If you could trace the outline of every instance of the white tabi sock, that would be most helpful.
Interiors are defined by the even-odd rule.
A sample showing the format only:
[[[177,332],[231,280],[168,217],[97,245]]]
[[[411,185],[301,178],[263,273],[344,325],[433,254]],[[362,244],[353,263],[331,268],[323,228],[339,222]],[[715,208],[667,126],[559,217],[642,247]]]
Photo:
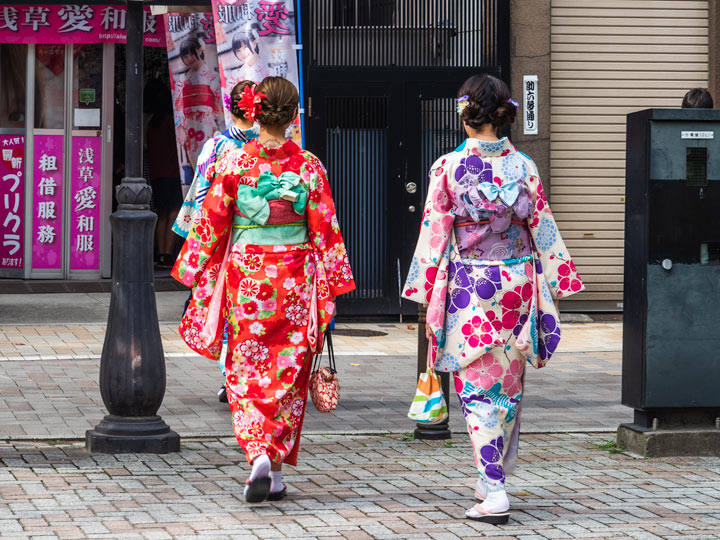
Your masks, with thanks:
[[[506,491],[503,489],[496,491],[490,491],[483,502],[471,508],[466,511],[466,516],[471,517],[479,517],[485,514],[501,514],[507,512],[509,509],[509,500],[507,496]],[[481,508],[483,512],[479,512],[476,508],[477,507]]]
[[[253,464],[252,469],[249,480],[252,481],[258,478],[267,477],[269,476],[271,464],[269,459],[267,455],[263,454],[263,455],[257,457],[253,460]],[[250,486],[245,486],[244,491],[245,496]]]
[[[475,497],[479,499],[483,499],[484,500],[487,496],[488,492],[488,488],[482,478],[478,478],[475,489]]]
[[[253,460],[253,465],[250,477],[251,482],[252,481],[258,478],[267,477],[269,476],[271,465],[268,455],[264,454],[257,457]]]
[[[281,491],[286,487],[282,481],[282,471],[271,471],[270,474],[271,482],[270,493],[276,493]]]
[[[480,506],[489,513],[499,513],[506,512],[509,508],[509,501],[506,492],[503,488],[502,490],[488,492],[484,502]]]

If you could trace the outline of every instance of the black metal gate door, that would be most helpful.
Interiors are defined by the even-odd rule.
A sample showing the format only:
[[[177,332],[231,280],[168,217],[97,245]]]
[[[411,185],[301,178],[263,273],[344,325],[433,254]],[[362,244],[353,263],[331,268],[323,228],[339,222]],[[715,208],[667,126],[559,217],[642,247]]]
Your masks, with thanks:
[[[417,238],[427,187],[427,172],[436,158],[454,149],[465,136],[454,108],[457,89],[469,75],[485,72],[507,78],[507,7],[503,0],[393,0],[308,0],[303,16],[303,27],[309,30],[305,41],[307,145],[326,165],[357,286],[354,292],[339,299],[339,311],[346,316],[416,314],[416,304],[400,301],[400,287],[405,278]]]

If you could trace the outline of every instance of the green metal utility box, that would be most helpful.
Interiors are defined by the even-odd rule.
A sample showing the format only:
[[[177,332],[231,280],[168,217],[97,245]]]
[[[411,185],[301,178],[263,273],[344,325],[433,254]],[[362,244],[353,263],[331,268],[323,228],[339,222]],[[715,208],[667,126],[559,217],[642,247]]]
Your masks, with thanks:
[[[715,428],[720,416],[720,109],[649,109],[627,115],[625,256],[624,265],[624,314],[622,403],[635,409],[634,427],[638,429],[661,429],[686,426]]]

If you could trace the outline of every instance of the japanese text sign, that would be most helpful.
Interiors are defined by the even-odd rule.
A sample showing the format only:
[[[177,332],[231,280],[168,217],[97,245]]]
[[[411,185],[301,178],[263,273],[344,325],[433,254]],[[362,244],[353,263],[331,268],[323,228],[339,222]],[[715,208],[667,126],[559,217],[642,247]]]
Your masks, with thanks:
[[[101,169],[101,138],[90,136],[74,136],[72,142],[71,182],[70,215],[70,270],[99,270],[99,252]]]
[[[18,135],[0,135],[0,269],[23,269],[24,203],[24,177],[23,179],[25,142],[24,136]]]
[[[63,234],[63,135],[35,135],[34,140],[33,214],[32,257],[32,265],[34,269],[62,269]]]
[[[0,5],[0,42],[13,43],[35,43],[48,44],[71,43],[126,43],[126,7],[122,5],[107,6],[83,4],[41,5],[14,5]],[[165,34],[162,17],[150,15],[149,7],[145,7],[144,44],[148,46],[165,46]]]
[[[538,79],[537,75],[524,75],[523,80],[523,133],[527,135],[538,135],[538,113],[537,109],[538,99]]]

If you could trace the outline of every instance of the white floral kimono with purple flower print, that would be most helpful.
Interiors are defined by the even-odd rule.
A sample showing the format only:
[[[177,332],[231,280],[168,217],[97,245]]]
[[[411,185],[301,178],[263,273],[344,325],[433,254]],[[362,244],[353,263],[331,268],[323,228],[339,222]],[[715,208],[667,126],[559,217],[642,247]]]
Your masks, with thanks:
[[[560,235],[544,195],[537,169],[531,159],[516,150],[507,137],[494,143],[470,138],[454,151],[440,158],[431,168],[429,189],[418,242],[403,295],[407,298],[428,305],[427,320],[433,333],[432,356],[437,371],[452,372],[473,445],[478,472],[490,490],[503,489],[506,474],[513,467],[516,451],[525,364],[543,367],[555,351],[560,340],[559,318],[553,300],[570,296],[584,288]]]

